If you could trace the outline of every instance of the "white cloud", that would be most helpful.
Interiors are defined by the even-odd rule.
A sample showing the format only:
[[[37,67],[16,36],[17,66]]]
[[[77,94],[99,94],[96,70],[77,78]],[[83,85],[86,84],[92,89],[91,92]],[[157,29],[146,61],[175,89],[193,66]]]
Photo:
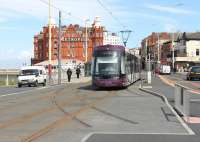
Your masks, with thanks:
[[[164,23],[164,28],[166,32],[176,32],[178,29],[178,24],[172,23],[174,24],[170,23],[166,23],[165,25]]]
[[[47,10],[47,7],[46,7],[37,0],[38,1],[34,0],[35,1],[29,0],[18,0],[12,1],[4,0],[0,0],[1,5],[0,6],[1,9],[4,13],[4,16],[9,18],[12,17],[18,17],[18,16],[22,17],[22,15],[24,16],[28,15],[39,17],[43,16],[46,13],[43,11]],[[5,14],[6,13],[8,12],[8,14]]]
[[[13,30],[11,31],[16,30],[18,29],[16,27],[6,26],[0,26],[0,31],[6,31]]]
[[[6,17],[11,17],[9,16],[13,14],[16,15],[21,15],[23,14],[24,16],[29,15],[33,16],[37,18],[47,18],[48,16],[48,5],[42,2],[43,1],[47,2],[48,4],[48,0],[22,0],[9,1],[7,0],[0,0],[1,5],[0,6],[1,11],[6,11],[10,13],[9,15],[7,14],[3,15]],[[91,18],[92,21],[95,16],[100,15],[107,16],[105,10],[101,8],[99,4],[96,1],[92,0],[84,0],[84,2],[81,0],[52,0],[53,4],[53,5],[57,7],[63,11],[66,11],[62,14],[66,16],[67,11],[68,12],[72,13],[72,17],[74,15],[72,18],[78,17],[82,19],[84,19],[84,17]],[[53,11],[54,18],[58,16],[58,10],[54,8]],[[117,12],[117,11],[116,7],[112,6],[109,7]],[[115,1],[116,0],[110,0],[111,3]],[[0,11],[0,15],[2,15],[1,13]]]
[[[170,21],[170,23],[176,23],[176,19],[171,18],[167,16],[162,16],[149,13],[145,12],[140,12],[134,11],[134,12],[128,15],[128,13],[126,14],[126,18],[128,19],[133,18],[131,19],[136,19],[132,17],[136,17],[139,18],[141,21],[142,22],[144,21],[140,19],[149,19],[152,20],[152,19],[157,21],[160,22],[165,23]]]
[[[33,55],[32,51],[31,51],[24,50],[20,51],[19,55],[15,57],[17,57],[17,59],[21,60],[26,59],[24,60],[28,59],[32,59],[30,58],[34,56]]]
[[[119,25],[116,20],[113,19],[108,13],[108,12],[99,5],[96,0],[65,0],[52,0],[54,6],[58,8],[62,11],[63,21],[64,24],[75,23],[82,25],[84,25],[83,21],[86,17],[90,19],[90,23],[92,23],[94,19],[95,16],[100,16],[102,20],[102,25],[115,25],[119,26]],[[1,11],[0,14],[0,18],[1,16],[8,20],[12,20],[14,18],[33,17],[41,20],[45,23],[47,23],[48,15],[48,4],[43,3],[42,1],[48,3],[48,0],[18,0],[12,1],[4,0],[0,0],[1,5],[0,6]],[[124,7],[120,5],[115,5],[115,3],[119,0],[107,0],[106,2],[102,1],[105,5],[109,9],[110,9],[115,17],[122,17],[124,13]],[[58,17],[58,9],[53,8],[53,16],[54,18]],[[70,16],[66,13],[71,13],[71,16]],[[58,19],[55,20],[58,21]]]
[[[152,9],[153,10],[157,10],[158,11],[171,13],[176,14],[195,14],[196,12],[189,10],[179,8],[170,6],[165,6],[153,4],[149,4],[145,7]]]
[[[30,60],[33,55],[33,51],[31,50],[19,50],[11,48],[11,49],[0,48],[0,61],[13,60],[25,60],[29,59]]]

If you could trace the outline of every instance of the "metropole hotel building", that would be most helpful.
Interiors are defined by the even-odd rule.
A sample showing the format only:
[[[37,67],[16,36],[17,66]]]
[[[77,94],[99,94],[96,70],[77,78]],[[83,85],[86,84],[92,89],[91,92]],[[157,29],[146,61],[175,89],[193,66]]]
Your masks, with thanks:
[[[71,24],[67,26],[62,26],[61,47],[61,53],[62,65],[64,60],[65,65],[68,61],[74,61],[85,62],[85,56],[86,34],[86,30],[87,28],[88,41],[87,39],[88,47],[88,61],[90,61],[92,56],[93,49],[94,47],[99,45],[103,45],[103,33],[105,29],[100,24],[99,18],[97,17],[96,17],[91,27],[85,28],[87,27],[81,27],[77,24],[73,25]],[[36,65],[43,62],[43,63],[47,65],[49,57],[48,58],[49,52],[49,27],[45,26],[42,31],[38,34],[34,36],[34,58],[31,59],[31,63],[32,65]],[[52,64],[56,64],[58,48],[58,37],[59,29],[54,23],[51,30],[52,34],[52,38],[51,40],[52,46],[51,50],[52,54]]]

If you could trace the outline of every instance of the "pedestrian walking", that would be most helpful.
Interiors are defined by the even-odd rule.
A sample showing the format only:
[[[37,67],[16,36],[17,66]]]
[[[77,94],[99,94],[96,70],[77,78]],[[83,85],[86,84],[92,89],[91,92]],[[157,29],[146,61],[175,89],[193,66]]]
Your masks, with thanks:
[[[68,67],[67,74],[68,78],[68,82],[72,81],[71,80],[72,70],[69,68]]]
[[[80,67],[77,67],[76,72],[77,77],[78,79],[81,72]]]

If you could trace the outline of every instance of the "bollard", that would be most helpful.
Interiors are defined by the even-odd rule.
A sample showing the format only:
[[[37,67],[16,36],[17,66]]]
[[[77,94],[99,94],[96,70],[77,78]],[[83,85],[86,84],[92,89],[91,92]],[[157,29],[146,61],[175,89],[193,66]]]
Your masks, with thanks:
[[[175,84],[174,94],[175,100],[175,106],[176,110],[177,110],[185,117],[187,122],[189,122],[190,110],[190,95],[187,94],[187,91],[190,89],[186,87],[179,84]]]
[[[151,84],[151,71],[148,71],[147,74],[147,80],[148,84]]]

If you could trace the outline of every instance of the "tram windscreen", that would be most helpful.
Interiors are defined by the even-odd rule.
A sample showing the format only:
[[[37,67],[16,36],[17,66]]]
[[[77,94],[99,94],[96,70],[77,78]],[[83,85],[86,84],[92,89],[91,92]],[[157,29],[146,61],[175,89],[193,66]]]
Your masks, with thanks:
[[[119,59],[118,53],[115,51],[100,51],[100,53],[99,51],[97,55],[96,53],[96,59],[95,70],[95,74],[98,75],[100,74],[107,75],[119,74],[119,66],[118,61],[119,63],[118,57]]]

